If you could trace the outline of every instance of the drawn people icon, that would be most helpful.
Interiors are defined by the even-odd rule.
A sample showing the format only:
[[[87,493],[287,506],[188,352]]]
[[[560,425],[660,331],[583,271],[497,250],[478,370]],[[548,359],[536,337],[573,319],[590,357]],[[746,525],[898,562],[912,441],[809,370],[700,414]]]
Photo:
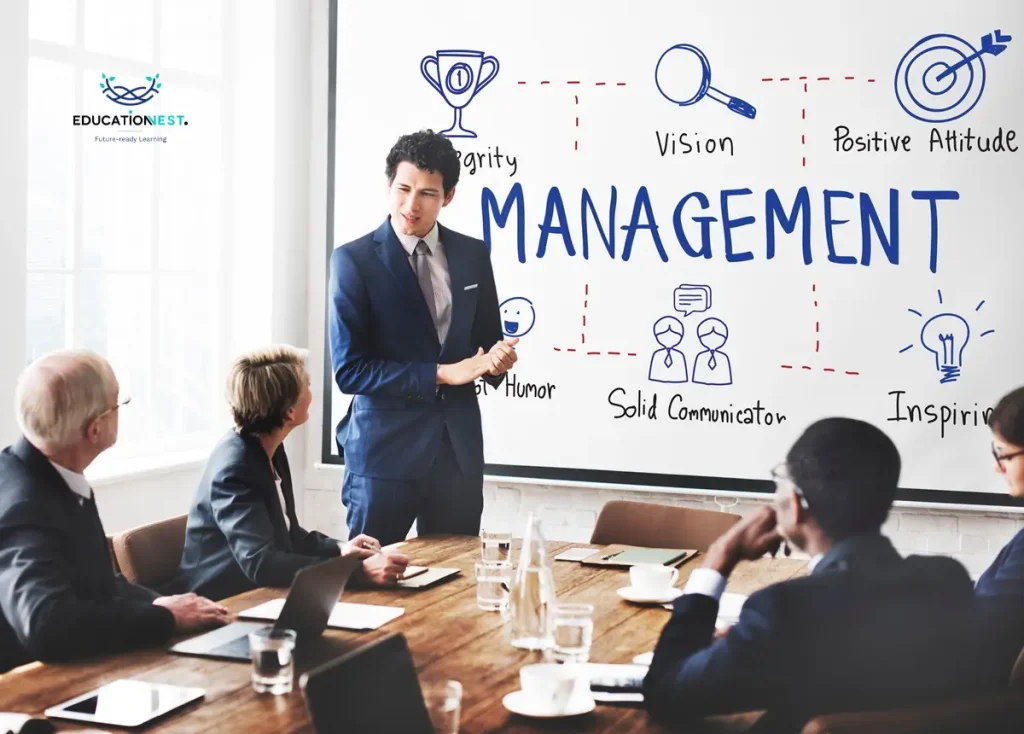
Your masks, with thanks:
[[[652,355],[649,371],[649,380],[654,382],[669,383],[686,383],[689,378],[685,354],[677,348],[684,338],[684,328],[682,322],[674,316],[664,316],[656,321],[654,325],[654,335],[661,348],[655,351]]]
[[[719,386],[732,384],[731,360],[726,353],[720,351],[728,339],[728,326],[718,318],[706,318],[697,326],[697,337],[700,343],[705,349],[697,354],[694,362],[693,377],[693,383]]]

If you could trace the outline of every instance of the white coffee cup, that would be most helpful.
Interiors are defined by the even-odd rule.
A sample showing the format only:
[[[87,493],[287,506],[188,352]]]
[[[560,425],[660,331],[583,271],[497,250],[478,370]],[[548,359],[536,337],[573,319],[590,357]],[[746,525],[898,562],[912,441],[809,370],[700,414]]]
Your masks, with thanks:
[[[656,564],[639,564],[630,567],[630,579],[633,589],[646,596],[654,598],[664,596],[678,579],[678,568]]]
[[[523,695],[531,708],[539,712],[558,714],[565,713],[570,703],[581,690],[584,677],[572,664],[537,663],[524,666],[520,671],[520,684]]]

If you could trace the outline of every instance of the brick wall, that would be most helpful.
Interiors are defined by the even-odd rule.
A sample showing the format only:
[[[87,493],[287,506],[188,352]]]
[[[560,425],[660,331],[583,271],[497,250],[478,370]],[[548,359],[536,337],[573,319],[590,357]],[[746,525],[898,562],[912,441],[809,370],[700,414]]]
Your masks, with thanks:
[[[485,485],[484,528],[504,526],[520,537],[528,515],[532,510],[540,516],[545,537],[551,540],[583,542],[588,540],[600,509],[608,500],[625,499],[713,510],[722,509],[743,515],[759,507],[765,501],[754,499],[737,499],[733,497],[609,490],[595,488],[503,483]],[[981,574],[1008,540],[1024,526],[1024,515],[926,510],[897,507],[891,513],[883,529],[902,554],[934,554],[949,555],[961,561],[974,578]],[[305,510],[308,526],[336,537],[346,537],[345,514],[337,488],[327,490],[307,489]]]

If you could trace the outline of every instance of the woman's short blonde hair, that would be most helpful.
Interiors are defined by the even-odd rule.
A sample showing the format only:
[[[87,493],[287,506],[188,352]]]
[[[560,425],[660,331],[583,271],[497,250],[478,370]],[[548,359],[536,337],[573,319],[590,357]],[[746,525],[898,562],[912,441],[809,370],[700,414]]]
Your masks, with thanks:
[[[45,354],[26,367],[18,381],[15,398],[15,411],[19,428],[31,444],[45,450],[58,450],[74,446],[85,437],[86,425],[111,407],[110,402],[116,379],[110,366],[104,358],[91,351],[79,349],[62,349]]]
[[[248,352],[237,357],[230,368],[227,383],[227,398],[235,424],[244,433],[261,435],[270,433],[284,425],[287,413],[298,401],[309,377],[306,367],[307,351],[287,345],[275,345]]]

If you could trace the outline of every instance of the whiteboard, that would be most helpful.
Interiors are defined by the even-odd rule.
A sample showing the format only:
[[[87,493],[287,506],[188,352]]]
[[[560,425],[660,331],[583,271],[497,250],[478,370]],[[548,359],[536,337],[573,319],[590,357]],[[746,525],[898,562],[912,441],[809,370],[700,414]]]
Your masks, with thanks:
[[[519,336],[519,363],[501,388],[479,388],[488,472],[494,475],[679,487],[769,490],[769,474],[801,431],[815,419],[840,414],[871,421],[891,435],[903,456],[902,498],[1012,505],[992,467],[985,413],[1001,395],[1020,384],[1024,350],[1016,320],[1024,304],[1016,279],[1024,270],[1017,219],[1022,200],[1018,130],[1024,89],[1024,8],[1013,0],[889,2],[742,2],[523,0],[513,6],[453,0],[428,13],[419,2],[336,4],[329,249],[374,230],[387,214],[383,158],[399,135],[422,127],[446,132],[463,158],[461,181],[441,223],[489,242],[506,334]],[[333,433],[349,402],[332,384],[327,364],[323,460],[339,463]]]

